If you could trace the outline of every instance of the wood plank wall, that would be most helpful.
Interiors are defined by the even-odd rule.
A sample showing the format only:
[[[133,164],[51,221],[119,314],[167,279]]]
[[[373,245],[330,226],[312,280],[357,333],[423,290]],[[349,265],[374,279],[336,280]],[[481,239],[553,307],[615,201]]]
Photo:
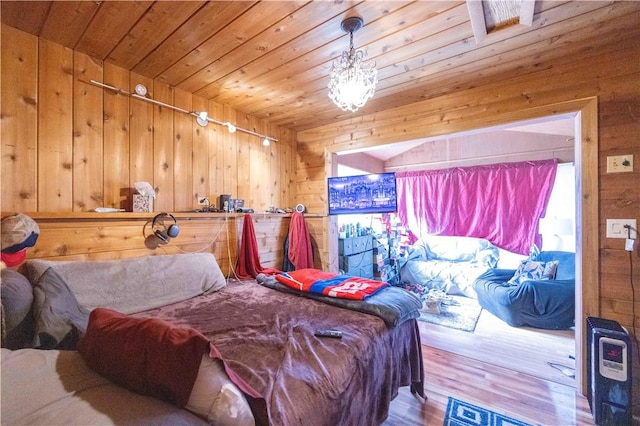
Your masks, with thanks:
[[[40,233],[36,246],[27,250],[27,259],[74,260],[99,260],[120,259],[155,255],[206,252],[214,254],[225,276],[234,277],[245,219],[245,214],[199,213],[173,213],[179,228],[179,235],[164,244],[154,236],[154,231],[163,230],[174,223],[170,217],[153,223],[154,213],[72,213],[29,213],[39,225]],[[284,243],[289,230],[290,214],[253,213],[251,217],[255,233],[261,266],[269,268],[282,269],[284,257]],[[309,215],[306,219],[310,231],[322,234],[313,224],[323,222]],[[312,245],[317,262],[316,267],[320,267],[317,242],[312,238]],[[3,217],[9,214],[3,212]]]
[[[633,261],[633,278],[629,264],[629,252],[624,251],[624,240],[606,239],[606,218],[632,218],[640,222],[640,166],[636,160],[633,173],[606,174],[606,156],[632,154],[640,160],[640,63],[640,25],[617,44],[601,44],[597,50],[586,46],[584,51],[555,63],[541,63],[538,71],[526,75],[489,83],[470,89],[370,115],[304,131],[298,133],[297,191],[299,200],[315,213],[326,213],[326,150],[332,152],[369,147],[414,139],[472,130],[503,123],[496,122],[496,117],[562,102],[594,96],[598,97],[599,139],[598,177],[599,181],[599,217],[600,315],[613,319],[630,328],[634,326],[631,279],[633,279],[635,294],[636,327],[640,327],[640,243],[636,243],[636,250],[631,254]],[[323,265],[327,265],[331,253],[323,252]]]
[[[2,76],[2,175],[1,210],[28,212],[86,212],[98,207],[131,208],[133,183],[140,181],[150,182],[156,191],[155,211],[182,212],[197,208],[197,197],[208,196],[213,204],[221,193],[246,200],[244,205],[262,212],[271,206],[294,207],[296,198],[294,181],[296,142],[294,132],[246,115],[227,106],[218,104],[79,53],[2,24],[1,72]],[[137,83],[145,84],[151,98],[191,111],[208,110],[210,117],[280,139],[267,147],[262,146],[260,138],[239,132],[232,134],[216,124],[200,127],[192,116],[97,87],[90,83],[92,79],[132,92]]]
[[[395,156],[384,162],[384,170],[397,172],[428,169],[432,170],[456,167],[465,167],[508,162],[531,161],[551,159],[556,159],[561,163],[571,163],[575,162],[574,141],[573,136],[539,134],[516,131],[495,131],[486,133],[442,138],[424,144]],[[338,156],[341,164],[343,156]]]

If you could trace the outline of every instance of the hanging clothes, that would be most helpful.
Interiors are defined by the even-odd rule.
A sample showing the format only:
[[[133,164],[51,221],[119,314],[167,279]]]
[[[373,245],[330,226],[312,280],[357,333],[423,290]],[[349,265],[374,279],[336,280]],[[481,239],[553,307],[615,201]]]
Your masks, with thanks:
[[[310,236],[305,219],[303,214],[298,212],[294,212],[291,217],[288,235],[285,244],[285,258],[283,268],[286,271],[308,268],[313,268],[313,253]]]
[[[282,272],[276,269],[262,267],[260,263],[258,248],[251,214],[245,214],[244,219],[240,247],[238,255],[238,259],[236,265],[236,273],[237,277],[243,279],[254,278],[261,273],[268,275],[272,275]]]

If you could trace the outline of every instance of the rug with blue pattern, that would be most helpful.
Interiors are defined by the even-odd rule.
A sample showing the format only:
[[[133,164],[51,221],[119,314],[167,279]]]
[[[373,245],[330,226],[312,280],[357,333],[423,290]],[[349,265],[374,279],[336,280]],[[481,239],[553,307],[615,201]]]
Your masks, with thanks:
[[[451,397],[449,397],[443,426],[531,426],[530,424],[514,419],[502,414],[483,408],[479,407]]]

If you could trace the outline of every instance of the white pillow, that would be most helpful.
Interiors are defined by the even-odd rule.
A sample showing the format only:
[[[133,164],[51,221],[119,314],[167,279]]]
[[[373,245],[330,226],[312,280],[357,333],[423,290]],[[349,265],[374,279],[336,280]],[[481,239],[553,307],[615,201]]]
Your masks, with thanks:
[[[255,421],[246,398],[238,388],[227,376],[221,362],[204,355],[201,362],[196,380],[185,408],[207,420],[211,425],[255,426]]]
[[[511,285],[518,285],[525,281],[534,280],[550,280],[555,278],[558,262],[559,261],[554,261],[544,262],[528,260],[523,260],[520,264],[513,277],[507,283]]]

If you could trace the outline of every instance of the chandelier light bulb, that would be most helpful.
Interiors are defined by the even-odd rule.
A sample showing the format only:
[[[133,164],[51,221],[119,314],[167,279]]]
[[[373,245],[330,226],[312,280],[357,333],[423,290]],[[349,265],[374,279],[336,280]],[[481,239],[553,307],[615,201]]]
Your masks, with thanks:
[[[237,129],[236,128],[233,124],[227,122],[227,123],[224,124],[227,126],[229,133],[235,133]]]
[[[262,142],[263,146],[268,146],[270,145],[270,141],[269,139],[265,137]]]
[[[377,72],[374,62],[364,63],[364,52],[360,50],[356,51],[353,46],[353,33],[362,27],[363,23],[362,18],[352,17],[344,20],[341,26],[343,30],[349,32],[350,36],[350,50],[342,53],[341,57],[333,63],[328,86],[330,99],[340,108],[345,111],[355,112],[361,107],[374,95],[377,82]]]

